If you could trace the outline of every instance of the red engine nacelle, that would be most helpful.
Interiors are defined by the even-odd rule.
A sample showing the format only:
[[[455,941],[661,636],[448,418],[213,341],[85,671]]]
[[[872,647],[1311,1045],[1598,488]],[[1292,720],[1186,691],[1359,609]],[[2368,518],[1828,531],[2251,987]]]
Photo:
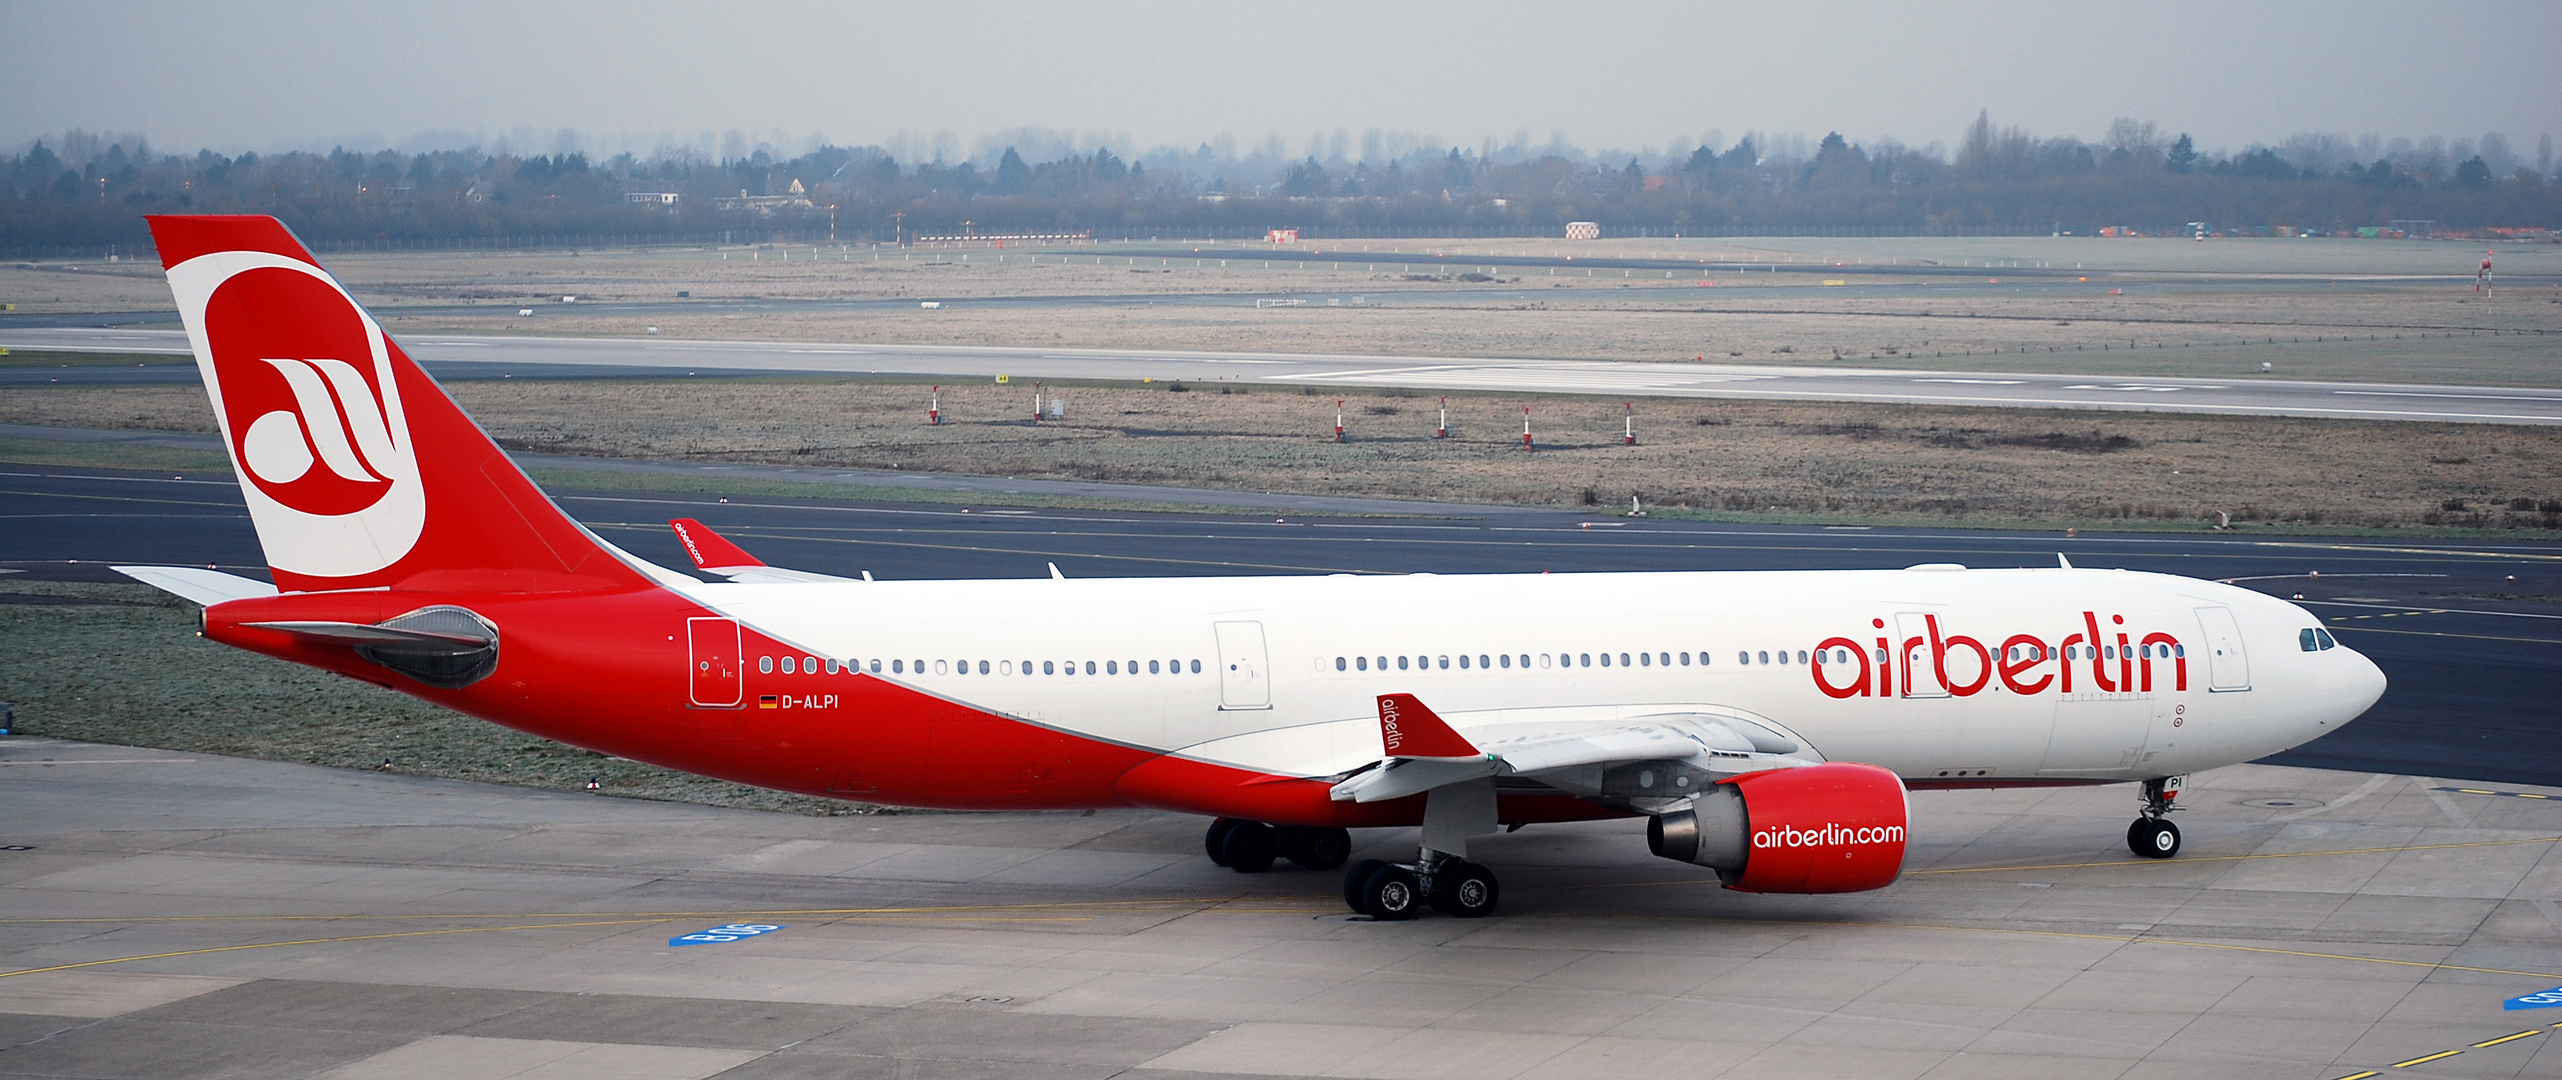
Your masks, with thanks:
[[[1647,835],[1654,854],[1714,868],[1728,888],[1746,892],[1825,893],[1865,891],[1890,885],[1899,875],[1905,852],[1908,816],[1907,793],[1899,778],[1884,768],[1856,763],[1829,764],[1750,773],[1721,782],[1685,809],[1651,818]]]

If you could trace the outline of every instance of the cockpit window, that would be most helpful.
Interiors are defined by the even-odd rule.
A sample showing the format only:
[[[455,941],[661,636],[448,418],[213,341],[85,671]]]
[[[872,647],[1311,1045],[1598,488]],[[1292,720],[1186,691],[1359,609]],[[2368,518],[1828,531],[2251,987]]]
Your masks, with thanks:
[[[2301,651],[2308,652],[2318,651],[2322,647],[2318,638],[2319,630],[2312,628],[2307,628],[2299,631],[2299,647]]]
[[[2337,643],[2326,629],[2317,629],[2315,633],[2321,649],[2328,650],[2336,647]]]

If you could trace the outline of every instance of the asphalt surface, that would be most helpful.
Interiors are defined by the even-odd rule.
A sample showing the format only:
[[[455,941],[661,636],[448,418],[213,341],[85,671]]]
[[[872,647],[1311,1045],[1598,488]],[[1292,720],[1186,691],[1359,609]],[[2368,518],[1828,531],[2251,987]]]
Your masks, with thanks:
[[[1343,911],[1335,874],[1287,867],[1248,877],[1215,867],[1200,852],[1202,819],[1142,811],[807,818],[22,737],[0,743],[0,1076],[189,1080],[212,1077],[1019,1078],[1033,1080],[1200,1080],[1213,1076],[1525,1080],[1620,1076],[1811,1078],[2135,1077],[2552,1076],[2562,1064],[2552,1013],[2504,1012],[2500,1002],[2562,982],[2562,874],[2554,804],[2412,779],[2244,765],[2203,775],[2185,792],[2187,852],[2166,862],[2126,853],[2124,789],[1916,793],[1904,879],[1880,893],[1771,897],[1719,891],[1706,871],[1649,856],[1635,821],[1536,827],[1471,843],[1505,883],[1494,917],[1374,923]],[[1413,830],[1363,829],[1358,857],[1412,857]]]
[[[401,343],[438,378],[673,376],[689,374],[893,374],[963,378],[1233,381],[1288,385],[1616,395],[1625,397],[1761,399],[2179,412],[2544,425],[2562,423],[2562,389],[2169,377],[2128,379],[2061,374],[2012,374],[1896,368],[1823,369],[1737,364],[1393,357],[1212,352],[435,335],[410,335]],[[183,332],[139,327],[0,327],[0,348],[177,354],[188,350]],[[184,365],[140,367],[0,367],[0,387],[65,383],[190,382],[196,377]]]
[[[563,490],[553,492],[565,509],[614,542],[666,566],[688,565],[664,522],[673,517],[699,517],[771,564],[842,575],[890,578],[1041,578],[1052,561],[1071,576],[1890,568],[1932,561],[1987,566],[2052,565],[2059,551],[2080,567],[2122,567],[2218,579],[2303,601],[2350,645],[2373,657],[2393,681],[2381,703],[2343,731],[2270,760],[2281,765],[2556,785],[2562,778],[2562,545],[2235,535],[2090,535],[1733,525],[1410,504],[1408,519],[1324,518],[1325,502],[1267,496],[1273,517],[1007,508]],[[104,568],[111,563],[219,564],[257,577],[263,560],[231,479],[0,465],[0,567],[36,576],[122,581]],[[1198,502],[1201,493],[1159,488],[1168,502]],[[966,479],[910,477],[918,485],[975,483]]]

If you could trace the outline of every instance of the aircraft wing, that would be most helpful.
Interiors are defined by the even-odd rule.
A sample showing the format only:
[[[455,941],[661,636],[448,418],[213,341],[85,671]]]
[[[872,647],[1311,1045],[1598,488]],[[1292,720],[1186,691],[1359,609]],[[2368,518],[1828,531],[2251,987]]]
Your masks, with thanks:
[[[792,583],[835,582],[857,580],[837,576],[768,566],[694,518],[670,520],[670,525],[698,569],[742,583]]]
[[[1669,713],[1610,719],[1561,715],[1478,727],[1474,740],[1461,735],[1410,694],[1380,696],[1383,757],[1335,784],[1330,793],[1336,801],[1372,802],[1400,798],[1449,784],[1487,777],[1520,776],[1579,794],[1631,799],[1686,797],[1727,775],[1821,763],[1792,739],[1740,717],[1700,713]]]

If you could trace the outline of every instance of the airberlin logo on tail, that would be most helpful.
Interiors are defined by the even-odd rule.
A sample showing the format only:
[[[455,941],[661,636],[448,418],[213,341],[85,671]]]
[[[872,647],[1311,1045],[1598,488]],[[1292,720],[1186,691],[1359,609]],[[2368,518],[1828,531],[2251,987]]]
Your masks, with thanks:
[[[354,577],[387,568],[409,553],[424,529],[425,506],[416,459],[393,371],[391,347],[380,330],[335,282],[309,263],[272,253],[233,251],[199,256],[169,270],[171,284],[194,340],[268,561],[277,569],[314,577]]]
[[[1384,745],[1387,752],[1393,755],[1403,746],[1404,738],[1398,722],[1400,718],[1398,707],[1392,699],[1383,697],[1379,701],[1379,709]]]
[[[282,380],[292,399],[288,406],[263,412],[238,435],[239,459],[262,488],[280,502],[307,513],[332,516],[356,512],[375,504],[388,491],[394,450],[387,422],[372,388],[352,364],[335,358],[293,359],[262,358]],[[264,380],[226,380],[227,397],[251,409],[253,400],[272,396],[273,386],[255,386]]]

